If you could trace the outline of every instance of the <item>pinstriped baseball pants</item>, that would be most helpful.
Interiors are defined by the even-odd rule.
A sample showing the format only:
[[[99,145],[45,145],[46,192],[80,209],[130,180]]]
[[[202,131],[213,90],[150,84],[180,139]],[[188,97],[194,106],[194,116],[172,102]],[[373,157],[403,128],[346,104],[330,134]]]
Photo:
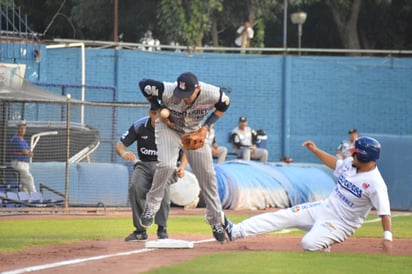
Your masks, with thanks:
[[[152,184],[153,176],[156,166],[156,162],[147,162],[139,161],[136,165],[132,175],[132,180],[128,190],[129,198],[132,210],[133,224],[137,231],[142,231],[146,229],[140,225],[139,219],[143,212],[145,204],[147,192],[150,190]],[[169,189],[169,184],[176,182],[173,175],[167,182],[164,193],[164,197],[162,200],[160,208],[155,216],[155,223],[159,226],[167,227],[167,222],[170,208]]]
[[[156,144],[158,151],[158,161],[152,184],[151,190],[147,193],[145,210],[153,214],[159,210],[167,182],[167,178],[171,176],[175,169],[179,151],[182,147],[181,138],[181,134],[173,130],[157,119],[155,129]],[[205,145],[197,150],[185,151],[190,166],[194,174],[198,180],[202,195],[206,205],[206,220],[211,225],[222,224],[222,207],[218,192],[216,179],[211,151],[209,145]]]

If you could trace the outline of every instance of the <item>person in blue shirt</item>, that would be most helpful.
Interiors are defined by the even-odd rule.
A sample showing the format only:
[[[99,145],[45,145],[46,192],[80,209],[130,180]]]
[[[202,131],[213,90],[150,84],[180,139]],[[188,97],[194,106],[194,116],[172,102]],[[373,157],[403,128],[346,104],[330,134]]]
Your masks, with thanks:
[[[148,238],[146,228],[140,224],[140,217],[143,212],[147,193],[151,188],[157,162],[157,147],[155,143],[154,129],[157,116],[157,112],[155,108],[150,108],[148,112],[149,116],[144,117],[134,122],[126,132],[122,136],[116,146],[116,153],[125,160],[135,162],[135,166],[133,172],[130,186],[128,191],[132,212],[133,224],[136,230],[124,239],[128,242],[135,241],[146,241]],[[161,207],[155,217],[155,223],[158,225],[157,234],[158,239],[168,239],[167,226],[167,221],[170,208],[169,187],[166,187],[164,197],[161,203]],[[183,177],[187,161],[186,157],[182,151],[180,159],[180,163],[177,167],[174,175],[169,178],[168,185],[176,182],[178,177]],[[128,151],[127,147],[131,146],[134,142],[137,142],[137,149],[138,159],[132,151]]]
[[[10,151],[9,156],[11,163],[12,168],[19,172],[20,183],[22,184],[22,191],[29,192],[37,192],[35,186],[33,177],[30,171],[30,158],[34,156],[28,143],[24,138],[26,131],[26,126],[27,126],[25,121],[21,121],[17,127],[17,133],[11,138],[10,143]]]

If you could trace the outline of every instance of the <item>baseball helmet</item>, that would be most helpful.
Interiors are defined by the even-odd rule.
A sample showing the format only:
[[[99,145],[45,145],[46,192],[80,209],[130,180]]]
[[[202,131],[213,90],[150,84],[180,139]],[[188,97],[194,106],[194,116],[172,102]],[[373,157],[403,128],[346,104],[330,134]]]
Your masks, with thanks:
[[[349,148],[348,150],[353,153],[356,153],[356,157],[360,162],[365,163],[372,161],[375,161],[379,159],[381,147],[380,143],[375,139],[371,137],[363,136],[365,137],[360,137],[355,140],[354,148]]]

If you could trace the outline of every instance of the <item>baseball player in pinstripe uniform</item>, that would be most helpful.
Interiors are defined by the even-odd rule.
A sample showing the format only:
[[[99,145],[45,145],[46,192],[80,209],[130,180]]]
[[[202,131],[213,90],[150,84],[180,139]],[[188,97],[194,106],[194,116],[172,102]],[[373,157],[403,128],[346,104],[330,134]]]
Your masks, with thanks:
[[[184,133],[192,132],[199,129],[206,130],[220,118],[228,108],[230,104],[229,99],[222,88],[198,81],[197,76],[190,72],[182,73],[177,79],[177,82],[161,82],[149,79],[144,79],[139,82],[139,86],[142,93],[152,104],[162,108],[167,108],[171,114],[167,117],[161,117],[156,120],[155,134],[158,151],[158,162],[151,190],[147,193],[145,209],[141,219],[142,225],[147,227],[152,224],[154,215],[159,209],[167,179],[174,171],[179,149],[183,148],[181,137]],[[206,206],[206,220],[211,226],[215,239],[221,243],[225,242],[224,215],[217,188],[216,178],[210,146],[204,145],[198,149],[185,151],[187,158],[193,172],[198,180]],[[207,115],[212,109],[212,114]]]

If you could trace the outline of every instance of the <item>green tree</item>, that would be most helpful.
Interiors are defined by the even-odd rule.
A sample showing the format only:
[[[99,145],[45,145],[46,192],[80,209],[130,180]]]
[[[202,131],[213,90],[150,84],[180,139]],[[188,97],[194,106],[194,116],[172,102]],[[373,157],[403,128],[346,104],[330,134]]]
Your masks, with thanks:
[[[216,46],[233,46],[233,42],[236,37],[236,29],[247,20],[253,23],[256,37],[251,41],[251,47],[281,47],[283,30],[283,0],[277,0],[150,0],[119,0],[118,34],[123,34],[123,42],[139,42],[147,30],[151,30],[154,38],[160,39],[162,44],[168,44],[173,41],[193,47],[208,44]],[[355,48],[378,49],[411,49],[412,42],[412,0],[378,0],[372,1],[350,0],[288,0],[288,14],[301,9],[308,13],[308,18],[304,26],[304,34],[302,38],[302,47],[319,48]],[[16,9],[20,8],[27,15],[29,27],[35,32],[45,34],[45,38],[71,38],[83,40],[96,40],[113,41],[114,17],[114,0],[15,0]],[[288,45],[297,45],[296,28],[287,17],[288,29]]]
[[[304,6],[309,8],[315,5],[326,5],[332,17],[334,27],[329,24],[329,30],[321,26],[326,32],[322,34],[323,39],[316,39],[320,43],[330,35],[332,36],[335,28],[341,42],[333,47],[337,48],[358,49],[391,48],[404,48],[403,43],[408,43],[410,36],[406,30],[411,28],[412,21],[411,18],[412,2],[404,0],[378,0],[372,1],[350,0],[327,0],[323,1],[317,0],[290,0],[292,7],[300,7]],[[322,20],[320,16],[328,16],[324,13],[317,16],[315,20]],[[308,21],[314,17],[313,13],[308,15]],[[323,48],[322,44],[316,44],[312,47],[316,47]],[[308,35],[315,34],[315,29]],[[403,30],[399,31],[399,25]],[[399,47],[394,45],[401,45]]]
[[[73,0],[74,4],[71,14],[77,28],[81,34],[79,39],[114,41],[114,0]],[[159,0],[146,1],[144,0],[118,0],[118,34],[123,36],[123,41],[132,42],[139,42],[140,39],[147,30],[151,29],[154,34],[158,34],[156,16],[156,10]]]
[[[160,4],[159,12],[157,16],[162,30],[169,42],[177,42],[181,44],[186,45],[192,48],[203,46],[203,38],[206,33],[210,32],[212,24],[209,18],[217,15],[216,14],[222,9],[221,0],[162,0]]]

